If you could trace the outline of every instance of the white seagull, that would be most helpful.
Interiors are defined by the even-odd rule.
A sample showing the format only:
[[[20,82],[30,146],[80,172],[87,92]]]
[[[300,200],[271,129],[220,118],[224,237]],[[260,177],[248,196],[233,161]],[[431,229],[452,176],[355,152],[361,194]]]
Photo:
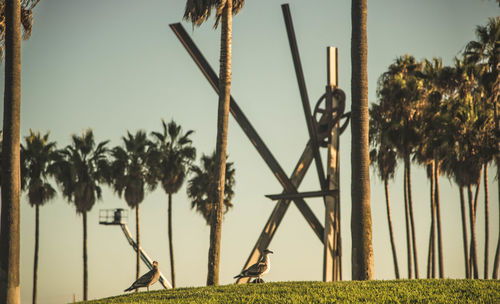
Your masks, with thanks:
[[[234,277],[235,279],[240,278],[247,277],[252,278],[256,278],[254,282],[259,283],[265,282],[260,278],[269,271],[271,267],[270,262],[269,254],[273,254],[273,252],[267,249],[265,249],[263,253],[263,255],[258,262],[252,265],[243,271],[238,275]]]
[[[147,291],[149,291],[149,287],[158,281],[160,276],[160,273],[157,261],[153,261],[153,269],[148,272],[135,281],[130,287],[124,290],[125,292],[133,290],[139,288],[143,287],[147,287]]]

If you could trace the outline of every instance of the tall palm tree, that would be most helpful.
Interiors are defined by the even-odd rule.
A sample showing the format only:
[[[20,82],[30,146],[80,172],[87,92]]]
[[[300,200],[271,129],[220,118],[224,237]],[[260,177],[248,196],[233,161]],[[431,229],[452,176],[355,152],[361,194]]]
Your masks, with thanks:
[[[450,144],[449,140],[450,136],[446,132],[446,126],[449,122],[450,117],[448,112],[443,105],[450,99],[456,86],[454,74],[454,69],[450,67],[443,67],[441,58],[433,58],[432,61],[425,60],[423,64],[423,70],[421,76],[424,81],[424,103],[420,129],[421,137],[421,141],[415,152],[416,160],[433,170],[428,171],[428,176],[431,181],[431,212],[432,218],[431,222],[430,245],[429,257],[431,257],[433,278],[435,271],[435,230],[437,230],[437,244],[439,271],[439,277],[444,279],[444,267],[442,243],[441,216],[439,189],[439,177],[441,170],[441,163],[443,155],[446,154]]]
[[[485,110],[482,103],[478,102],[480,95],[474,91],[474,70],[463,64],[463,62],[457,59],[455,66],[456,72],[460,80],[457,89],[456,96],[450,100],[451,107],[449,109],[453,116],[448,125],[450,137],[455,143],[449,147],[454,147],[447,154],[444,162],[446,170],[455,178],[459,187],[467,189],[469,210],[469,221],[471,237],[470,251],[468,269],[468,277],[478,278],[477,249],[476,231],[475,227],[477,204],[477,199],[474,198],[472,191],[472,185],[478,187],[481,175],[481,169],[484,163],[483,152],[483,142],[489,142],[486,129],[493,124],[488,123],[488,116],[492,116]]]
[[[396,152],[387,145],[384,132],[387,122],[382,115],[383,115],[377,104],[372,104],[370,110],[370,144],[374,147],[370,152],[370,156],[371,164],[376,167],[379,177],[383,180],[385,193],[387,216],[389,230],[389,234],[393,258],[395,274],[396,279],[400,278],[397,255],[393,233],[393,228],[390,207],[390,200],[388,183],[390,179],[394,178],[395,169],[397,165],[397,157]]]
[[[2,150],[4,154],[2,158],[2,195],[0,241],[0,302],[12,304],[20,303],[20,288],[19,271],[20,249],[20,230],[19,226],[20,212],[20,116],[21,90],[21,23],[25,31],[25,38],[31,30],[31,20],[22,20],[21,15],[23,8],[28,8],[30,13],[38,1],[24,1],[22,7],[20,0],[7,0],[0,3],[0,49],[3,57],[3,51],[5,47],[5,77],[3,123],[3,135]]]
[[[55,197],[56,191],[48,181],[48,178],[51,173],[50,168],[56,157],[56,142],[49,142],[49,132],[42,136],[40,132],[36,133],[30,130],[30,135],[25,137],[25,145],[21,145],[21,188],[28,192],[28,200],[31,206],[35,208],[35,237],[33,283],[32,303],[35,304],[37,301],[37,282],[39,239],[39,207],[43,205]]]
[[[351,192],[352,210],[351,215],[352,259],[352,279],[357,280],[368,280],[373,278],[373,258],[372,235],[372,225],[370,199],[369,154],[369,124],[368,101],[367,58],[367,0],[352,0],[351,15],[352,30],[351,41],[351,63],[352,67],[351,84],[352,103],[351,108],[351,170],[352,174],[351,181]]]
[[[194,176],[188,181],[187,194],[191,201],[191,208],[194,209],[202,215],[209,226],[212,212],[215,207],[216,197],[213,185],[216,179],[215,176],[216,168],[215,151],[211,156],[203,155],[202,154],[200,167],[194,165],[189,169]],[[232,162],[226,162],[225,186],[224,213],[234,206],[231,202],[234,195],[235,175],[235,170]]]
[[[106,172],[110,171],[107,157],[108,151],[106,147],[108,141],[101,142],[96,145],[93,132],[91,129],[83,131],[82,136],[72,135],[72,143],[59,152],[59,156],[54,165],[54,175],[63,195],[69,202],[75,206],[77,213],[82,215],[83,221],[83,298],[85,302],[88,297],[87,231],[87,214],[102,196],[101,184],[106,181]]]
[[[192,145],[192,140],[188,137],[194,132],[190,130],[183,134],[181,126],[176,124],[173,120],[167,124],[162,119],[162,132],[151,132],[154,139],[155,146],[151,155],[150,167],[153,172],[155,180],[160,183],[163,189],[168,196],[168,231],[172,286],[175,288],[175,275],[172,230],[172,195],[178,192],[184,182],[187,172],[189,166],[196,156],[196,150]]]
[[[412,275],[412,252],[411,248],[413,248],[413,265],[415,269],[415,277],[419,278],[416,242],[416,234],[415,223],[413,213],[413,203],[411,191],[411,156],[421,139],[421,135],[419,132],[419,127],[421,120],[423,100],[423,82],[418,75],[421,71],[421,64],[417,62],[413,56],[405,55],[396,59],[394,63],[389,66],[388,70],[379,78],[377,92],[382,111],[387,112],[387,116],[390,122],[390,126],[387,131],[387,135],[390,145],[394,147],[404,162],[404,184],[405,213],[407,236],[408,275],[410,279]]]
[[[152,182],[153,173],[148,166],[151,152],[150,148],[151,144],[145,131],[137,131],[135,136],[128,131],[126,137],[122,137],[124,147],[118,146],[111,150],[112,159],[110,169],[111,167],[110,181],[113,189],[120,197],[124,196],[126,202],[129,207],[136,210],[136,242],[137,246],[136,257],[136,279],[138,279],[140,274],[140,228],[139,205],[143,202],[145,194],[145,185]]]
[[[500,134],[500,126],[498,110],[499,105],[500,85],[500,53],[499,49],[500,39],[500,17],[493,17],[488,19],[488,23],[484,26],[478,26],[476,29],[477,40],[469,42],[465,48],[464,57],[466,63],[473,64],[480,67],[484,71],[479,79],[479,83],[485,92],[484,100],[493,110],[495,130],[494,134],[496,143],[496,150],[500,152],[500,140],[497,135]],[[495,257],[493,273],[493,278],[497,278],[500,261],[500,235],[499,235]],[[487,274],[488,260],[488,224],[485,227],[485,274]],[[500,153],[497,152],[495,157],[497,166],[497,176],[500,176],[500,160],[499,162]],[[500,177],[498,180],[498,190],[500,194]],[[485,213],[485,221],[488,222],[488,212]],[[485,212],[489,207],[485,204]],[[499,199],[499,209],[500,207],[500,197]]]
[[[222,212],[224,200],[224,187],[225,175],[228,126],[228,120],[230,104],[231,69],[232,47],[232,15],[238,13],[244,4],[244,0],[187,0],[184,19],[189,21],[198,26],[202,24],[210,15],[213,8],[216,12],[216,21],[214,27],[217,27],[218,23],[222,19],[220,50],[219,91],[217,125],[216,151],[217,167],[217,182],[214,186],[217,194],[217,203],[211,223],[210,241],[210,245],[208,257],[208,264],[207,285],[219,285],[220,246],[222,223]]]

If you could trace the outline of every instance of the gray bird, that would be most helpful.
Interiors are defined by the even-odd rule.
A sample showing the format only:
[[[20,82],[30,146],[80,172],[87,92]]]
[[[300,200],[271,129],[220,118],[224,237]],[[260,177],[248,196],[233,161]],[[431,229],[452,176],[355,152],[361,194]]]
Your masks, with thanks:
[[[270,254],[274,253],[266,248],[263,253],[263,255],[258,262],[252,265],[243,271],[238,275],[234,277],[235,279],[240,278],[247,277],[252,278],[256,278],[254,282],[265,282],[260,278],[269,271],[271,267],[270,262],[269,254]]]
[[[153,269],[148,272],[135,281],[130,287],[124,290],[125,292],[133,290],[138,288],[145,287],[146,287],[149,292],[149,287],[158,281],[160,276],[160,272],[158,266],[158,262],[154,260],[153,265]]]

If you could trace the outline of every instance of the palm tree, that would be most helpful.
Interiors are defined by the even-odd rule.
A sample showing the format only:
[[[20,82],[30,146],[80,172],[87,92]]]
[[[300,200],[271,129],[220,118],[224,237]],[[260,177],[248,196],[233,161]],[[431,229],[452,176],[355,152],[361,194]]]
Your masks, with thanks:
[[[56,191],[48,181],[48,177],[51,173],[49,169],[56,156],[56,142],[48,142],[49,132],[42,136],[39,131],[37,134],[30,130],[30,135],[25,137],[25,145],[21,145],[21,186],[22,190],[28,191],[28,200],[31,206],[35,208],[35,238],[33,284],[33,289],[32,300],[33,304],[37,303],[37,280],[38,262],[39,240],[39,207],[55,197]]]
[[[25,29],[25,38],[30,33],[31,23],[25,18],[21,18],[22,7],[30,13],[38,1],[24,1],[22,6],[20,0],[7,0],[0,3],[0,48],[2,54],[5,47],[5,78],[3,122],[3,135],[2,150],[4,154],[2,158],[2,195],[0,241],[0,302],[12,304],[20,303],[20,283],[19,276],[20,242],[19,226],[20,210],[20,123],[21,83],[21,23]]]
[[[192,146],[192,142],[189,136],[194,132],[190,130],[183,134],[181,127],[172,120],[168,125],[162,119],[162,132],[151,132],[155,142],[155,145],[151,156],[150,167],[153,172],[155,181],[160,182],[163,189],[168,196],[168,231],[172,286],[175,288],[175,275],[172,232],[172,195],[178,192],[184,182],[186,175],[189,166],[196,156],[196,149]]]
[[[436,198],[440,197],[436,193],[435,173],[436,167],[436,158],[433,150],[436,139],[433,133],[434,124],[432,120],[434,118],[436,105],[435,99],[441,98],[440,92],[435,92],[431,79],[436,73],[436,69],[440,69],[441,61],[434,60],[435,65],[426,60],[424,61],[424,72],[422,75],[424,78],[424,85],[428,101],[424,109],[424,113],[422,116],[421,126],[419,132],[421,132],[421,143],[415,148],[415,159],[426,168],[427,176],[430,181],[430,199],[431,221],[429,240],[427,272],[427,278],[435,278],[435,266],[436,248],[435,244],[436,234]]]
[[[464,190],[467,186],[467,182],[460,172],[460,167],[457,146],[459,139],[457,139],[458,130],[460,129],[460,124],[456,118],[456,113],[460,107],[459,96],[464,96],[463,90],[464,82],[468,82],[466,77],[464,81],[464,66],[463,62],[456,58],[454,67],[452,67],[449,74],[452,84],[452,92],[443,107],[442,113],[448,114],[443,125],[446,126],[444,139],[448,139],[446,152],[443,156],[443,168],[448,175],[454,179],[459,188],[461,216],[462,222],[462,229],[465,267],[465,272],[466,278],[472,278],[470,255],[468,247],[467,225]]]
[[[476,32],[477,40],[469,42],[465,48],[464,57],[466,63],[475,65],[480,67],[482,74],[479,80],[479,84],[485,92],[484,98],[484,102],[493,108],[494,123],[495,129],[494,135],[496,143],[496,150],[500,152],[500,140],[497,135],[500,134],[500,126],[498,112],[500,88],[500,58],[498,46],[500,39],[500,17],[493,17],[488,19],[487,25],[477,27]],[[499,235],[494,263],[493,276],[496,280],[498,273],[498,267],[500,263],[500,235]],[[485,225],[485,278],[487,277],[488,257],[488,225]],[[499,162],[500,153],[497,152],[495,157],[497,166],[497,176],[500,176],[500,169]],[[488,224],[488,205],[485,203],[485,220]],[[498,180],[498,190],[500,194],[500,177]],[[486,196],[486,203],[489,201]],[[499,209],[500,207],[500,197],[499,199]]]
[[[193,172],[193,177],[188,181],[187,194],[191,201],[191,208],[194,209],[202,215],[206,221],[207,225],[210,225],[211,216],[212,212],[215,207],[216,197],[213,185],[216,179],[215,176],[216,169],[215,152],[210,156],[202,155],[200,167],[194,165],[190,167],[191,174]],[[233,189],[235,184],[235,170],[232,162],[226,162],[225,186],[224,209],[224,213],[234,206],[231,203],[234,193]]]
[[[352,259],[352,279],[357,280],[368,280],[373,278],[373,258],[372,235],[372,225],[370,199],[369,154],[369,124],[368,101],[367,60],[367,0],[352,0],[351,17],[352,28],[351,43],[351,63],[352,67],[351,84],[352,103],[351,108],[351,170],[352,174],[351,181],[351,192],[352,210],[351,215]]]
[[[88,291],[87,241],[87,214],[92,208],[97,200],[101,199],[102,195],[102,190],[100,184],[106,181],[106,172],[109,172],[109,164],[107,158],[108,149],[106,147],[108,141],[101,142],[96,145],[93,132],[91,129],[83,131],[82,136],[72,135],[72,144],[59,151],[59,156],[54,165],[54,175],[63,195],[70,203],[74,204],[77,213],[82,215],[83,219],[83,300],[87,301]]]
[[[388,181],[394,178],[395,169],[397,164],[396,152],[383,142],[386,140],[384,132],[387,122],[383,117],[378,105],[372,103],[370,111],[370,144],[375,147],[370,152],[370,159],[372,165],[376,166],[377,172],[379,176],[384,182],[384,186],[386,202],[387,217],[389,230],[389,234],[393,258],[395,274],[396,279],[400,278],[397,256],[393,233],[393,228],[391,216],[390,205]]]
[[[455,64],[456,74],[459,79],[456,96],[450,100],[451,107],[448,110],[454,115],[448,125],[450,138],[455,142],[449,147],[454,147],[448,152],[444,160],[444,164],[448,174],[453,176],[461,189],[467,188],[469,211],[469,222],[471,234],[471,238],[470,251],[467,276],[478,278],[477,250],[476,230],[475,227],[477,204],[477,188],[475,199],[471,190],[474,185],[478,188],[481,175],[481,171],[484,161],[484,142],[491,142],[488,135],[487,129],[492,125],[489,121],[491,114],[484,110],[484,104],[480,103],[480,95],[474,90],[475,84],[475,75],[474,70],[467,66],[461,61],[457,59]]]
[[[151,143],[148,139],[145,131],[137,131],[135,135],[127,131],[127,136],[122,138],[125,147],[118,146],[112,149],[111,154],[113,158],[110,167],[111,168],[110,181],[113,189],[120,197],[124,196],[126,202],[129,207],[136,210],[136,242],[137,246],[136,259],[136,279],[138,279],[140,274],[140,230],[139,205],[144,200],[145,192],[145,185],[152,182],[153,173],[148,167],[149,161]]]
[[[415,224],[413,213],[413,203],[411,191],[411,162],[410,157],[421,138],[418,127],[421,121],[423,98],[423,82],[419,75],[421,68],[421,64],[417,62],[413,56],[405,55],[396,59],[394,63],[390,65],[388,70],[379,78],[377,90],[377,94],[380,101],[381,110],[386,112],[390,125],[387,131],[388,143],[395,148],[399,155],[404,161],[404,185],[405,213],[407,236],[408,266],[408,275],[410,279],[412,275],[411,258],[412,255],[411,248],[413,248],[413,263],[415,270],[415,277],[419,278],[418,269],[418,264],[416,243]]]
[[[244,0],[187,0],[184,18],[189,21],[198,26],[202,24],[210,15],[212,9],[216,9],[216,21],[214,27],[216,27],[222,18],[219,81],[219,91],[216,146],[217,172],[217,181],[214,185],[217,195],[217,204],[211,222],[210,243],[208,265],[207,285],[219,285],[220,246],[222,223],[222,213],[224,197],[224,188],[226,160],[227,139],[228,129],[228,120],[230,104],[231,67],[232,47],[232,15],[238,13],[244,4]]]
[[[435,277],[435,233],[437,229],[437,242],[439,270],[439,277],[444,279],[444,267],[443,258],[439,190],[439,177],[441,170],[441,160],[449,148],[449,140],[450,136],[445,131],[450,118],[449,114],[443,105],[450,99],[456,86],[456,80],[454,74],[454,69],[450,67],[443,67],[441,58],[433,58],[432,61],[424,60],[423,69],[421,76],[424,81],[424,88],[425,92],[423,112],[420,129],[421,139],[420,145],[416,147],[415,155],[418,161],[428,167],[428,176],[431,182],[431,227],[429,253],[429,260],[433,263],[430,269],[432,273],[432,277]]]

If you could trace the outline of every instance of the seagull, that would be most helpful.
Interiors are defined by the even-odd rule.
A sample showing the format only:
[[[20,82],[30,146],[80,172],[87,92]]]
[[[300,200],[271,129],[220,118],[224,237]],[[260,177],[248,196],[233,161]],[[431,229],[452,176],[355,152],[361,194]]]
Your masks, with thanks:
[[[147,287],[147,291],[149,291],[149,287],[158,281],[160,276],[160,272],[158,266],[158,262],[154,260],[153,265],[153,269],[148,272],[135,281],[130,287],[124,290],[125,292],[133,290],[139,288],[143,287]]]
[[[269,254],[273,254],[272,250],[265,249],[262,256],[259,261],[240,273],[240,274],[234,277],[235,279],[238,278],[248,277],[251,278],[256,278],[253,282],[260,283],[265,282],[260,278],[269,271],[271,267],[270,262]]]

